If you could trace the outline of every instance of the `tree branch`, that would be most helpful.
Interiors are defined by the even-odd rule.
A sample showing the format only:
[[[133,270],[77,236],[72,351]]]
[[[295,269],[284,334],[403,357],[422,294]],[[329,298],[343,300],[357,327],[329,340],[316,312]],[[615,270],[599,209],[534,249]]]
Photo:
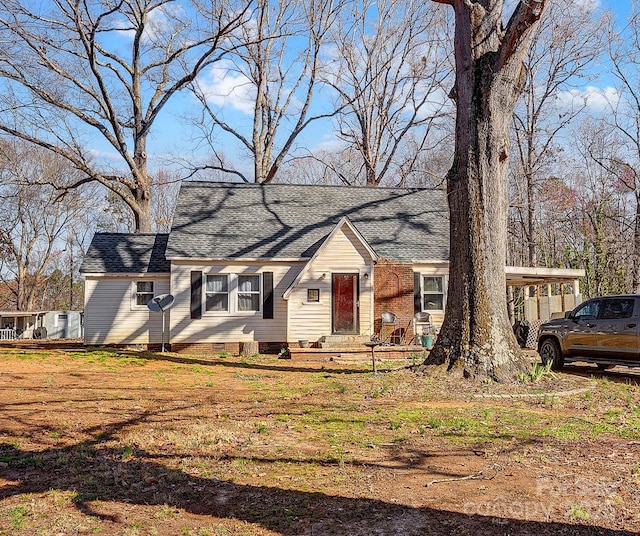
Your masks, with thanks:
[[[498,68],[502,67],[508,63],[514,54],[520,50],[520,43],[524,41],[528,38],[529,31],[540,18],[548,1],[549,0],[521,0],[512,15],[506,27],[499,51]]]

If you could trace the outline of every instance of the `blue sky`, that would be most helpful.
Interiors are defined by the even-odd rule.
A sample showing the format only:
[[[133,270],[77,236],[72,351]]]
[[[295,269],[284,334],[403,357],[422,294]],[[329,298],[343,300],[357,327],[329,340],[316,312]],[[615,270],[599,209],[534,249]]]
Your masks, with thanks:
[[[183,125],[180,116],[194,102],[187,92],[176,99],[169,108],[160,115],[149,140],[150,168],[155,170],[162,165],[162,159],[171,154],[181,154],[185,155],[193,149],[194,143],[188,139],[189,135],[189,128]],[[631,0],[573,0],[588,5],[599,4],[601,9],[612,10],[618,22],[622,22],[631,10]],[[303,145],[308,145],[310,149],[326,141],[331,135],[331,127],[326,123],[313,126],[303,133],[299,143]],[[251,163],[238,152],[237,143],[229,136],[222,136],[219,141],[220,147],[224,152],[237,165],[241,166],[246,170],[251,168]],[[589,87],[575,88],[582,92],[606,92],[613,83],[612,78],[606,74],[606,66],[600,70],[601,74],[598,78],[589,81]],[[249,116],[242,112],[240,107],[226,106],[227,115],[234,122],[246,121]],[[113,154],[113,150],[105,144],[96,140],[95,148],[98,155],[108,158],[108,154]],[[203,155],[207,153],[207,148],[202,148],[199,154]]]
[[[631,7],[631,0],[600,0],[603,7],[610,10],[622,15],[626,14],[630,11]]]

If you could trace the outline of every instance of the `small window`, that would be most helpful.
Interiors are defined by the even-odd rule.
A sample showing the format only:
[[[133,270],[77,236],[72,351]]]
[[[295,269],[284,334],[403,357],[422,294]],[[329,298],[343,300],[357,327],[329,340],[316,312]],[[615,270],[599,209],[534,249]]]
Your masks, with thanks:
[[[601,302],[600,300],[594,300],[587,303],[582,306],[575,312],[574,317],[578,319],[589,320],[597,319],[600,308]]]
[[[154,281],[136,281],[135,305],[137,306],[146,307],[147,303],[154,297]]]
[[[441,276],[424,276],[423,280],[422,297],[423,311],[440,310],[444,310],[444,278]]]
[[[253,311],[256,312],[260,310],[260,275],[238,275],[238,311],[243,312]]]
[[[206,287],[205,291],[206,297],[206,311],[229,311],[229,284],[228,275],[206,275]]]
[[[307,302],[319,302],[320,300],[320,290],[318,289],[307,289]]]

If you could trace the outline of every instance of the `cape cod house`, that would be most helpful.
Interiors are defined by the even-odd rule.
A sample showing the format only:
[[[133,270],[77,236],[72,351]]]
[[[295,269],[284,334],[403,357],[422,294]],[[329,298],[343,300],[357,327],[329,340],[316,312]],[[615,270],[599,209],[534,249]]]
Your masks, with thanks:
[[[175,299],[173,307],[166,312],[168,339],[174,351],[191,348],[205,351],[224,347],[234,349],[246,342],[259,342],[261,347],[304,340],[315,342],[326,336],[354,334],[368,337],[381,332],[383,311],[395,313],[394,326],[410,333],[415,312],[429,312],[436,327],[442,322],[446,303],[449,237],[448,209],[445,192],[431,189],[363,188],[299,185],[184,182],[180,190],[170,234],[95,234],[81,269],[85,279],[85,344],[134,344],[161,343],[161,314],[151,312],[146,305],[155,295],[171,293]],[[520,284],[575,280],[569,302],[579,301],[577,285],[578,270],[515,269],[506,273]]]

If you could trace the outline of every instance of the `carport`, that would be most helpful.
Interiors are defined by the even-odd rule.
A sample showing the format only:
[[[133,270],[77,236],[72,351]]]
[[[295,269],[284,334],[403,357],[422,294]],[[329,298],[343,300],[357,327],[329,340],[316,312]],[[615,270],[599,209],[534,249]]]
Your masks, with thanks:
[[[564,315],[564,312],[572,310],[583,301],[580,291],[579,278],[585,277],[585,271],[581,269],[547,268],[537,267],[505,267],[510,318],[512,322],[525,321],[528,325],[528,333],[526,337],[526,347],[535,348],[540,325],[545,321],[551,318]],[[515,287],[522,288],[521,298],[523,302],[520,307],[515,307]],[[518,315],[514,309],[518,309]]]
[[[506,283],[508,287],[520,287],[524,289],[524,298],[523,319],[531,322],[537,320],[543,321],[573,309],[583,301],[580,291],[579,278],[585,277],[585,271],[581,269],[548,268],[536,267],[506,267]]]

